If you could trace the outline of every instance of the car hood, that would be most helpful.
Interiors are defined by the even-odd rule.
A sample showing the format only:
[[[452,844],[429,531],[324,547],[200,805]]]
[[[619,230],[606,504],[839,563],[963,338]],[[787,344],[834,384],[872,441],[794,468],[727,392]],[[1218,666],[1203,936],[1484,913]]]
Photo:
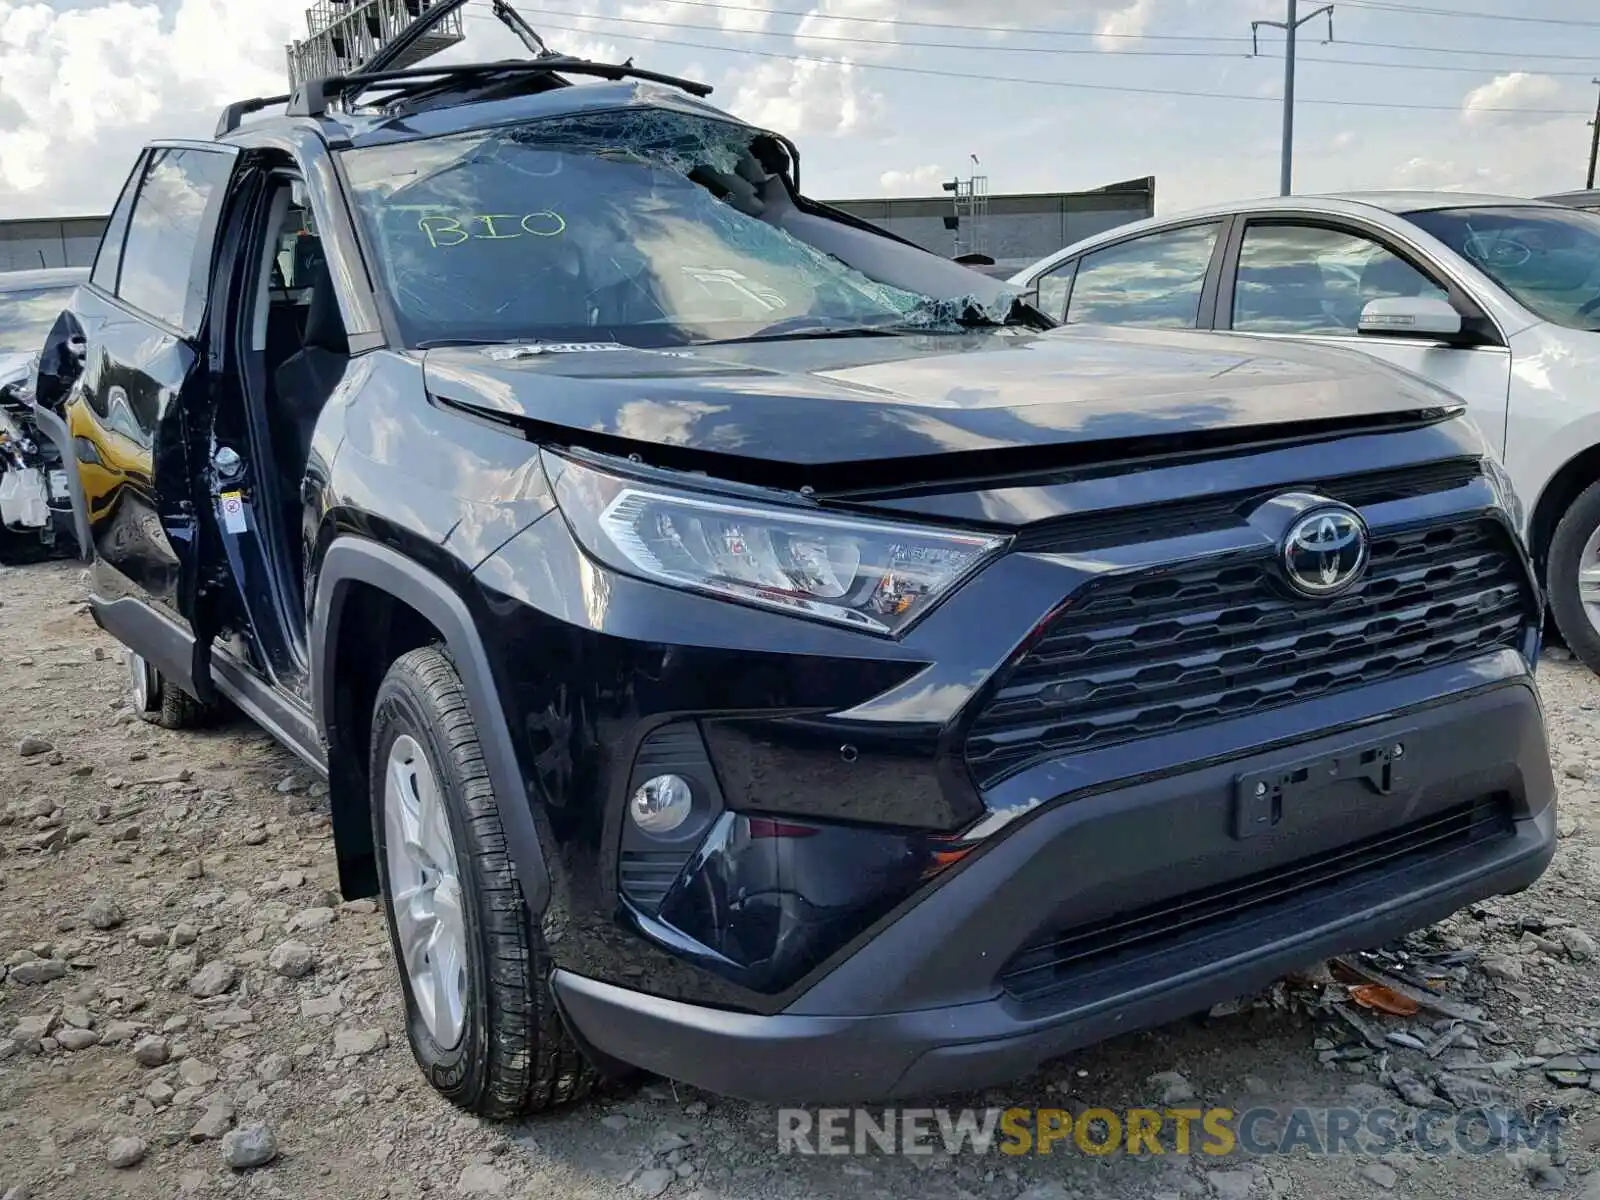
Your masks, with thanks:
[[[774,341],[648,352],[609,344],[439,348],[424,352],[426,387],[439,400],[530,427],[531,436],[613,450],[664,448],[796,468],[860,466],[954,454],[1048,447],[1096,447],[1095,458],[1127,452],[1129,441],[1245,442],[1333,425],[1383,424],[1407,413],[1437,414],[1460,403],[1449,392],[1357,353],[1225,335],[1070,327],[1039,334],[1011,330],[973,334]]]

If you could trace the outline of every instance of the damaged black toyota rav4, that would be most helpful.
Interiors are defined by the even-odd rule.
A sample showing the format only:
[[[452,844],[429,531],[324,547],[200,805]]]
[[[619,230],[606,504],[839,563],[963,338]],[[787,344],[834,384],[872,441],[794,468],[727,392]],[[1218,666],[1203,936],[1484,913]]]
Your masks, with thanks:
[[[885,1099],[1002,1081],[1083,1043],[1194,1011],[1333,952],[1376,943],[1537,878],[1553,854],[1553,789],[1534,672],[1542,614],[1504,476],[1448,394],[1353,355],[1184,332],[1057,329],[1003,286],[803,196],[795,146],[707,106],[697,85],[566,58],[328,79],[302,87],[281,116],[226,114],[216,141],[151,145],[122,192],[92,275],[52,333],[36,392],[69,432],[93,559],[95,617],[131,651],[134,702],[154,720],[186,725],[228,700],[328,776],[342,891],[385,900],[414,1051],[435,1088],[470,1111],[499,1116],[572,1099],[619,1063],[755,1100]]]

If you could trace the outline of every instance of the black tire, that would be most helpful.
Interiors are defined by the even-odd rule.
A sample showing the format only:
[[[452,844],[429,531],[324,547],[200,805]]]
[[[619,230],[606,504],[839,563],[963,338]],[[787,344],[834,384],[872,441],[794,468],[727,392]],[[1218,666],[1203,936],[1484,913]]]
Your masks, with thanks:
[[[203,704],[151,667],[148,669],[151,679],[146,701],[142,706],[135,695],[132,701],[135,710],[143,721],[171,730],[180,730],[204,728],[214,723],[219,715],[219,709]]]
[[[1549,605],[1563,639],[1575,656],[1593,671],[1600,673],[1600,633],[1584,608],[1579,591],[1579,576],[1585,544],[1600,525],[1600,482],[1588,487],[1569,507],[1557,526],[1550,544],[1546,573]]]
[[[392,665],[375,697],[369,769],[376,859],[406,1011],[408,1038],[416,1060],[434,1088],[453,1105],[487,1119],[507,1119],[579,1100],[592,1089],[598,1074],[566,1029],[548,984],[551,965],[542,933],[532,923],[511,862],[477,732],[457,670],[440,649],[431,647],[408,652]],[[457,1046],[447,1049],[436,1043],[418,1009],[404,962],[392,899],[384,816],[384,784],[391,747],[404,734],[421,745],[441,793],[462,884],[467,973],[464,1026]]]

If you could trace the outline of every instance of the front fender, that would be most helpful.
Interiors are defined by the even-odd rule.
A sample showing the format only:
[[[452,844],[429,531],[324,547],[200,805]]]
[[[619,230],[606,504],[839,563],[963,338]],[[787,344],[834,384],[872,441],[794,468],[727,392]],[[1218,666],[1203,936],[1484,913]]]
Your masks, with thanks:
[[[461,678],[475,722],[511,858],[527,904],[534,917],[542,914],[550,899],[550,877],[533,817],[533,798],[519,768],[508,725],[480,635],[465,602],[449,584],[413,560],[388,547],[348,533],[333,538],[322,559],[315,596],[311,636],[313,712],[320,732],[330,749],[340,743],[334,699],[337,682],[328,674],[338,640],[347,633],[344,622],[353,585],[367,585],[404,603],[421,615],[439,632]]]

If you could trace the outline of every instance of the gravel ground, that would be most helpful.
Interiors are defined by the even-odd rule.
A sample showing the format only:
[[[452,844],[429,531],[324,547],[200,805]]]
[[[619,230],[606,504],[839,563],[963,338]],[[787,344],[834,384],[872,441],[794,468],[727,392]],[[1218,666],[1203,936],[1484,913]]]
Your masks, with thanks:
[[[0,1197],[307,1197],[355,1200],[422,1196],[770,1200],[809,1197],[1009,1199],[1402,1196],[1462,1200],[1549,1192],[1600,1200],[1600,1094],[1556,1085],[1536,1058],[1600,1051],[1600,991],[1594,975],[1596,780],[1600,780],[1599,683],[1554,650],[1540,671],[1564,802],[1558,861],[1536,889],[1461,913],[1429,933],[1430,946],[1471,951],[1445,990],[1457,1001],[1482,1005],[1490,1021],[1435,1060],[1400,1045],[1364,1056],[1348,1023],[1265,1001],[1122,1038],[1056,1063],[1013,1087],[944,1104],[1082,1107],[1173,1103],[1191,1091],[1200,1105],[1396,1105],[1413,1072],[1412,1102],[1448,1107],[1451,1077],[1485,1080],[1506,1103],[1563,1112],[1561,1152],[1465,1155],[1229,1157],[948,1156],[847,1158],[779,1156],[774,1111],[648,1080],[611,1085],[576,1110],[499,1128],[459,1115],[434,1096],[411,1064],[383,919],[370,902],[340,903],[324,797],[288,756],[245,722],[202,734],[174,734],[144,724],[126,710],[119,650],[86,616],[83,572],[75,563],[0,571],[0,1159]],[[1361,1014],[1381,1031],[1437,1036],[1427,1021]]]

